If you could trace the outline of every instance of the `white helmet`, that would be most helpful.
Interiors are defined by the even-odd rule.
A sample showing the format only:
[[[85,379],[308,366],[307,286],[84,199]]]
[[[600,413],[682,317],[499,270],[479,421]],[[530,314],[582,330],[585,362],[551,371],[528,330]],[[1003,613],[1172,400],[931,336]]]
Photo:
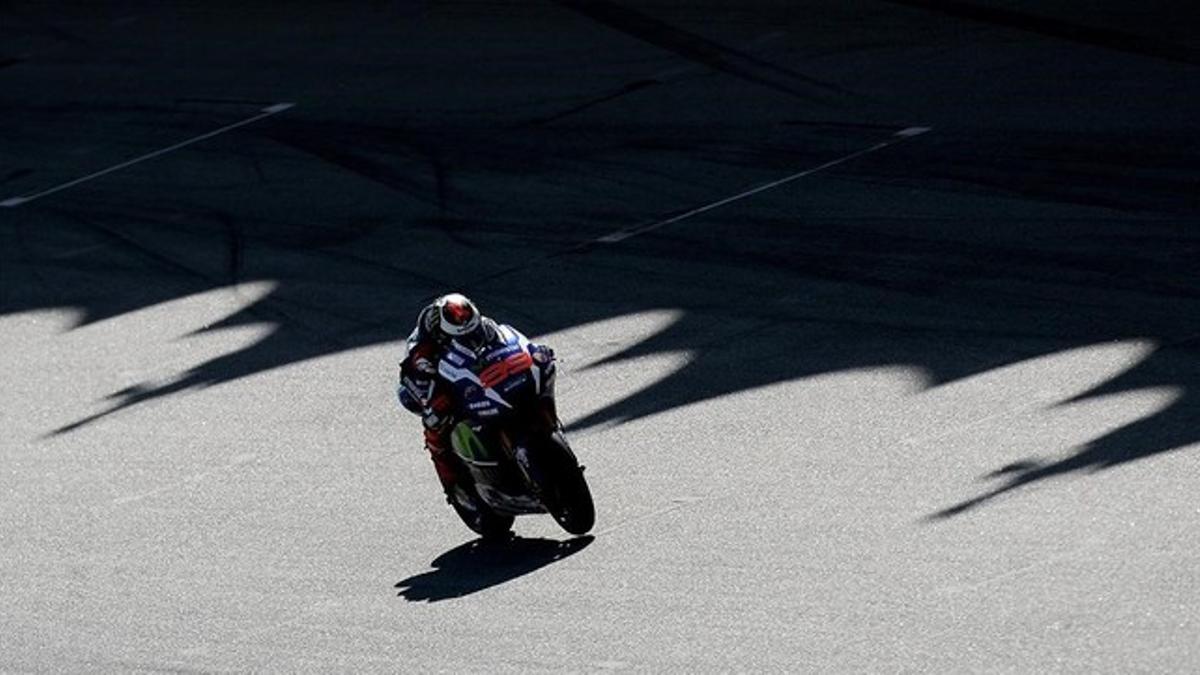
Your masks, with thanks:
[[[481,316],[476,306],[470,299],[459,293],[452,293],[440,297],[437,302],[439,325],[443,333],[455,338],[467,336],[478,331],[481,325]]]

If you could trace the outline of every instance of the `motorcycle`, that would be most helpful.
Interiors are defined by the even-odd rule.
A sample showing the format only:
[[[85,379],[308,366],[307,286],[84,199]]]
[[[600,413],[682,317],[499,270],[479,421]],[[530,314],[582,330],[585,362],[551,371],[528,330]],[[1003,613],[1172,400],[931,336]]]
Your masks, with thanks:
[[[462,420],[451,430],[450,443],[455,457],[468,475],[454,487],[448,501],[468,528],[486,538],[508,536],[516,515],[550,513],[565,531],[579,536],[594,527],[594,503],[581,466],[566,440],[556,409],[554,394],[555,364],[551,350],[531,342],[518,331],[507,325],[497,325],[494,337],[476,351],[451,340],[438,365],[439,376],[449,385]]]

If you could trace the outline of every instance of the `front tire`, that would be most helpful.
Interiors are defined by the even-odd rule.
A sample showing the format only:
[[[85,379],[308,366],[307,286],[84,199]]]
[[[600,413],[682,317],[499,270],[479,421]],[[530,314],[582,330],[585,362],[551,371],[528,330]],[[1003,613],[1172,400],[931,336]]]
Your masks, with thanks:
[[[581,468],[561,433],[555,432],[542,444],[537,456],[544,468],[540,489],[541,497],[547,509],[563,529],[573,535],[584,535],[594,526],[595,520],[594,502]]]
[[[563,529],[571,534],[582,535],[591,530],[595,522],[594,502],[581,467],[575,466],[569,475],[560,477],[558,483],[557,506],[552,514]]]

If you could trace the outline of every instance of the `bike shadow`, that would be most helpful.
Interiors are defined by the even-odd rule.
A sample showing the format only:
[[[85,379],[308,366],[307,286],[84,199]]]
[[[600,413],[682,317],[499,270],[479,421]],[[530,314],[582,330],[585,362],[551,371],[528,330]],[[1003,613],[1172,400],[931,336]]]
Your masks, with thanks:
[[[444,552],[431,562],[433,570],[409,577],[395,584],[400,596],[409,601],[433,602],[461,597],[504,583],[575,554],[590,544],[595,539],[591,534],[563,541],[540,538],[514,537],[498,541],[476,539]]]

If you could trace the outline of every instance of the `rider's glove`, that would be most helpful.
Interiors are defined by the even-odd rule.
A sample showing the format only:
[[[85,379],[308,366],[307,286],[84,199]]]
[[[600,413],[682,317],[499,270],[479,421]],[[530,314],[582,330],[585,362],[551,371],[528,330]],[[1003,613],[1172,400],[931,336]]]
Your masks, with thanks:
[[[555,360],[555,354],[552,348],[547,346],[538,344],[531,347],[531,355],[535,362],[543,366]]]

